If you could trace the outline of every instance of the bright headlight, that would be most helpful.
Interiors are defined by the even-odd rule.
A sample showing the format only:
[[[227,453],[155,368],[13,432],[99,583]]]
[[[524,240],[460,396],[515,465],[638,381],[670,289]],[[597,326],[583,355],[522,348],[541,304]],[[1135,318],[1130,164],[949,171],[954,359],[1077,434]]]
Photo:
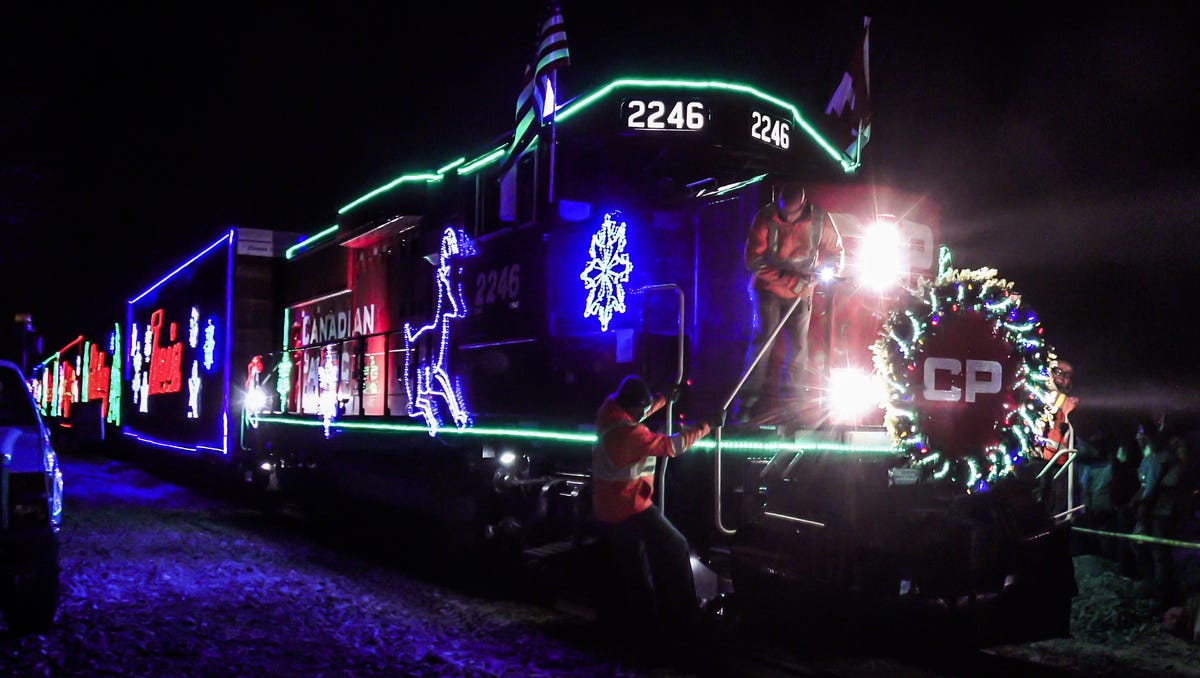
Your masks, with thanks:
[[[829,401],[830,415],[835,422],[844,423],[854,422],[863,416],[879,408],[884,399],[885,390],[879,380],[873,374],[860,370],[843,368],[830,370]]]
[[[857,252],[855,265],[857,269],[859,281],[866,287],[881,292],[889,288],[899,280],[903,272],[904,259],[898,225],[894,221],[885,218],[877,221],[865,229]]]

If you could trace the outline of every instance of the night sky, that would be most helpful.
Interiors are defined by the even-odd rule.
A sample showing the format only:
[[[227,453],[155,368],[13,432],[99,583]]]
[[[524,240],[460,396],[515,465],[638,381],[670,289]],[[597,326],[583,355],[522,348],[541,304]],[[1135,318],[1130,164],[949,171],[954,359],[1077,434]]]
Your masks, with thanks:
[[[573,63],[559,75],[562,97],[574,96],[622,75],[690,76],[741,81],[776,94],[818,118],[853,53],[864,15],[872,16],[870,61],[875,133],[867,149],[867,177],[930,196],[943,207],[942,236],[960,267],[995,267],[1041,315],[1048,341],[1075,363],[1078,392],[1097,412],[1107,406],[1140,407],[1168,396],[1200,411],[1200,328],[1194,300],[1200,291],[1200,177],[1192,124],[1198,119],[1200,6],[1194,2],[1005,4],[973,9],[926,2],[807,2],[687,3],[562,1]],[[313,233],[334,221],[338,207],[406,171],[428,169],[486,144],[512,127],[514,104],[544,5],[525,0],[511,3],[201,3],[2,3],[0,15],[0,222],[8,239],[0,252],[0,313],[31,312],[50,349],[119,318],[125,300],[231,225]]]

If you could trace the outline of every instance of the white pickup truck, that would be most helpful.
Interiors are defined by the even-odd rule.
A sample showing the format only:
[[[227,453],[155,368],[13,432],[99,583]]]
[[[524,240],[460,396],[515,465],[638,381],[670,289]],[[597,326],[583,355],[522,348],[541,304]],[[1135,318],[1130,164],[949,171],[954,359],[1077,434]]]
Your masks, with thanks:
[[[15,633],[38,632],[52,625],[56,616],[60,597],[59,531],[61,525],[63,480],[59,462],[48,431],[36,406],[24,374],[14,362],[0,359],[0,452],[2,459],[0,470],[0,608],[9,631]]]

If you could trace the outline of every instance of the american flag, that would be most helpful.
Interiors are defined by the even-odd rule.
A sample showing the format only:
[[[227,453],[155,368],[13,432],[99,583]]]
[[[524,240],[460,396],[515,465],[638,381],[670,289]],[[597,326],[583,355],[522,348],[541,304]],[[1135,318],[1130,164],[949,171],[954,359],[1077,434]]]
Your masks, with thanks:
[[[553,77],[557,69],[570,64],[568,43],[561,11],[556,3],[548,7],[547,18],[542,22],[538,36],[537,50],[532,60],[526,67],[524,81],[516,106],[516,127],[512,141],[506,152],[500,173],[507,171],[532,143],[548,116],[552,118],[554,111],[554,85],[557,79]]]
[[[856,163],[860,163],[862,150],[869,141],[871,126],[869,63],[869,35],[870,17],[864,17],[863,28],[863,38],[829,103],[824,113],[842,121],[844,134],[844,154]]]

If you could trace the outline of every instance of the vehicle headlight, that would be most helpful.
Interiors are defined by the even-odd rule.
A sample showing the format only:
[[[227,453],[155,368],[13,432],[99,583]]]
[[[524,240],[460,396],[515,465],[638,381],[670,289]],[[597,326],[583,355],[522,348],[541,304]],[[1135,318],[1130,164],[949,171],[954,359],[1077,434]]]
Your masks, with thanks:
[[[63,509],[62,497],[63,487],[63,477],[58,461],[56,452],[48,440],[44,440],[42,447],[42,459],[43,471],[49,479],[50,485],[47,489],[48,493],[46,500],[48,507],[50,524],[56,531],[60,527]]]

